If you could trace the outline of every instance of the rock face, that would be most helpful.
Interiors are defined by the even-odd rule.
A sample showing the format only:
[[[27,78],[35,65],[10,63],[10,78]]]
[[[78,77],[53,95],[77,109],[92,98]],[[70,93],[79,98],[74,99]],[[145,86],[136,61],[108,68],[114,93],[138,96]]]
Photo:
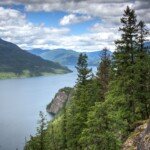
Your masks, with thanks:
[[[139,138],[139,142],[137,146],[137,150],[150,150],[150,119],[146,129],[144,131],[141,135],[140,140]]]
[[[71,97],[72,89],[73,88],[67,87],[64,88],[59,90],[56,94],[54,98],[51,102],[51,103],[47,105],[47,112],[48,112],[55,115],[56,114],[60,111],[70,98]]]
[[[142,125],[138,126],[135,130],[126,141],[123,145],[123,150],[150,150],[150,120],[145,122]]]

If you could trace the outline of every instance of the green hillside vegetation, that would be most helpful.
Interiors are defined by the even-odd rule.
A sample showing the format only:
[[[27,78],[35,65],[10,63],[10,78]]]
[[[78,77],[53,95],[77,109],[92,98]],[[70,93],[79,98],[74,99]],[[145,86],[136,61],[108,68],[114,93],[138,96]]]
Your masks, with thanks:
[[[42,53],[40,56],[45,59],[50,60],[61,63],[61,64],[68,65],[76,64],[77,62],[77,61],[79,54],[77,52],[70,50],[61,49],[57,49],[55,50],[51,50],[45,53]]]
[[[26,143],[25,150],[118,150],[122,149],[122,144],[134,129],[139,121],[149,119],[150,115],[150,54],[148,50],[144,45],[148,31],[147,31],[143,21],[137,22],[136,18],[135,11],[127,7],[121,20],[122,26],[119,30],[121,33],[121,38],[116,41],[116,50],[112,60],[107,53],[107,49],[104,49],[101,62],[98,67],[96,76],[93,76],[91,71],[88,67],[87,59],[88,59],[86,54],[80,54],[78,60],[76,68],[78,72],[77,83],[74,88],[74,94],[72,98],[64,107],[61,113],[55,116],[54,119],[47,124],[44,116],[40,117],[40,123],[37,131],[37,135],[33,137]]]
[[[21,77],[38,76],[50,74],[63,73],[67,73],[71,71],[68,68],[64,67],[57,63],[55,63],[51,61],[47,61],[39,57],[29,53],[23,50],[16,45],[12,43],[0,39],[0,78],[10,78]]]

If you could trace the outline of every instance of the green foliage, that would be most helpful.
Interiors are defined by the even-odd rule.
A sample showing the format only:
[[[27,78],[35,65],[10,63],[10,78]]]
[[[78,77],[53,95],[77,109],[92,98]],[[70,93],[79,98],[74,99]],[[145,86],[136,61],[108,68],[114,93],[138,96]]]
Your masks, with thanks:
[[[110,59],[108,54],[107,53],[107,49],[104,49],[103,52],[102,60],[98,68],[96,79],[93,79],[96,81],[97,85],[96,89],[100,89],[93,93],[93,96],[95,93],[96,97],[94,97],[95,101],[99,101],[98,102],[91,104],[90,106],[95,105],[89,111],[88,116],[86,121],[86,125],[84,129],[82,130],[82,134],[80,140],[83,149],[92,149],[90,150],[96,149],[100,149],[98,150],[105,149],[118,149],[117,143],[118,143],[115,136],[111,130],[112,126],[112,121],[110,117],[109,119],[108,112],[108,106],[106,106],[105,99],[105,94],[107,93],[108,89],[108,85],[110,77]]]
[[[41,112],[39,113],[40,119],[41,120],[38,120],[39,127],[38,125],[37,130],[37,132],[36,137],[31,136],[31,140],[30,141],[26,143],[25,150],[47,150],[48,144],[47,145],[48,141],[48,138],[46,130],[47,129],[47,125],[46,116],[44,116],[43,112]]]
[[[88,150],[104,150],[102,149],[111,150],[116,150],[120,148],[120,143],[115,134],[115,130],[113,129],[117,126],[114,127],[114,123],[116,126],[116,121],[113,117],[113,116],[110,115],[109,116],[107,103],[103,102],[97,102],[93,108],[92,106],[92,108],[88,115],[87,127],[83,130],[82,135],[80,139],[80,141],[82,144],[83,149]]]
[[[136,122],[142,119],[148,119],[150,114],[150,52],[144,47],[144,43],[146,40],[147,31],[145,30],[145,26],[143,22],[137,23],[134,10],[127,7],[121,20],[122,25],[123,27],[119,30],[122,31],[121,38],[116,41],[116,51],[112,63],[110,61],[105,49],[102,61],[99,66],[96,77],[91,78],[91,71],[88,67],[87,62],[87,56],[84,54],[80,54],[77,65],[78,76],[77,83],[74,89],[74,93],[71,100],[64,108],[62,112],[51,121],[46,132],[49,136],[49,140],[47,149],[58,150],[117,150],[121,149],[122,144],[126,139],[130,132],[132,132]],[[32,145],[36,145],[38,137],[39,136],[32,138],[31,143],[35,143]]]
[[[147,30],[145,25],[144,22],[140,21],[138,25],[138,45],[139,45],[137,57],[136,70],[137,74],[137,78],[136,83],[137,81],[136,89],[137,93],[136,96],[139,100],[137,105],[137,109],[136,113],[137,113],[141,114],[141,118],[143,119],[147,119],[149,117],[150,113],[150,98],[149,100],[150,94],[150,53],[147,47],[144,46],[144,42],[146,41],[146,38],[148,34],[148,30]]]
[[[88,67],[87,58],[88,58],[86,54],[82,54],[82,52],[79,56],[76,68],[78,73],[77,83],[80,84],[85,85],[87,81],[91,76],[91,69],[88,69]]]
[[[122,108],[123,111],[125,107],[128,110],[125,110],[126,118],[128,122],[128,124],[131,124],[138,119],[144,119],[149,117],[149,113],[148,111],[149,103],[148,105],[149,98],[144,97],[147,95],[149,88],[148,81],[149,81],[147,77],[149,68],[148,63],[149,54],[147,52],[144,47],[144,42],[146,41],[145,36],[146,38],[147,31],[145,31],[145,26],[143,22],[137,23],[136,16],[134,10],[133,10],[128,7],[127,7],[121,20],[123,27],[119,29],[122,31],[121,39],[117,41],[116,40],[117,50],[114,56],[114,66],[116,81],[117,79],[120,83],[120,87],[119,88],[123,90],[124,96],[124,105]],[[147,112],[144,112],[144,110],[141,110],[143,106],[141,105],[145,105],[145,111]],[[139,115],[139,112],[145,114]],[[139,95],[141,95],[146,95],[143,97]],[[142,94],[138,94],[141,93],[142,91]]]
[[[49,149],[51,150],[55,150],[62,149],[63,145],[63,137],[64,135],[62,133],[62,125],[61,127],[62,123],[62,116],[60,116],[54,120],[49,126],[48,128],[49,140]]]
[[[85,128],[85,123],[87,119],[87,114],[89,110],[89,109],[92,104],[91,98],[89,94],[89,90],[88,85],[86,88],[84,85],[80,85],[82,86],[78,87],[76,91],[70,107],[69,108],[69,113],[68,111],[69,117],[67,123],[67,129],[68,147],[71,149],[77,149],[75,148],[81,149],[81,147],[79,141],[83,128]],[[71,138],[72,135],[75,138]]]
[[[97,76],[96,76],[98,84],[99,84],[100,93],[99,95],[101,100],[104,100],[105,98],[105,94],[108,90],[108,86],[110,78],[110,69],[111,63],[110,56],[106,47],[104,50],[103,48],[103,52],[101,57],[101,61],[98,67],[97,72]]]
[[[62,92],[68,93],[66,94],[69,95],[73,89],[74,88],[69,87],[65,87],[59,90]]]

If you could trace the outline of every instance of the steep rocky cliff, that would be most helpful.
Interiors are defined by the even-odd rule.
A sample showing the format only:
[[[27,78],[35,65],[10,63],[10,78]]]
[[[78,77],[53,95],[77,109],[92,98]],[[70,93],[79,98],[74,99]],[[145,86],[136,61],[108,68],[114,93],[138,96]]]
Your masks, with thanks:
[[[150,120],[148,121],[144,121],[140,123],[142,125],[139,125],[126,141],[123,146],[123,150],[150,150]]]
[[[50,103],[50,104],[47,105],[47,112],[48,112],[55,115],[56,114],[60,111],[70,98],[71,96],[71,94],[73,90],[73,88],[67,87],[64,88],[59,90],[56,94],[54,98]]]

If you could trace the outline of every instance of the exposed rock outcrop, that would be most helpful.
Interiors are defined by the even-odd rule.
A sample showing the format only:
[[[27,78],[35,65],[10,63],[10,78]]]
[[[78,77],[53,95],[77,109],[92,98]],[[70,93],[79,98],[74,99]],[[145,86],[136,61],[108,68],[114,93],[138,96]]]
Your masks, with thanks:
[[[135,130],[126,141],[123,145],[123,150],[150,150],[150,119],[149,121],[145,121],[142,123],[141,124],[143,125],[139,125]]]
[[[59,90],[56,94],[54,98],[51,102],[51,103],[47,105],[47,112],[48,112],[55,115],[56,114],[60,111],[67,102],[68,100],[69,102],[69,98],[70,99],[73,88],[67,87],[64,88]]]

